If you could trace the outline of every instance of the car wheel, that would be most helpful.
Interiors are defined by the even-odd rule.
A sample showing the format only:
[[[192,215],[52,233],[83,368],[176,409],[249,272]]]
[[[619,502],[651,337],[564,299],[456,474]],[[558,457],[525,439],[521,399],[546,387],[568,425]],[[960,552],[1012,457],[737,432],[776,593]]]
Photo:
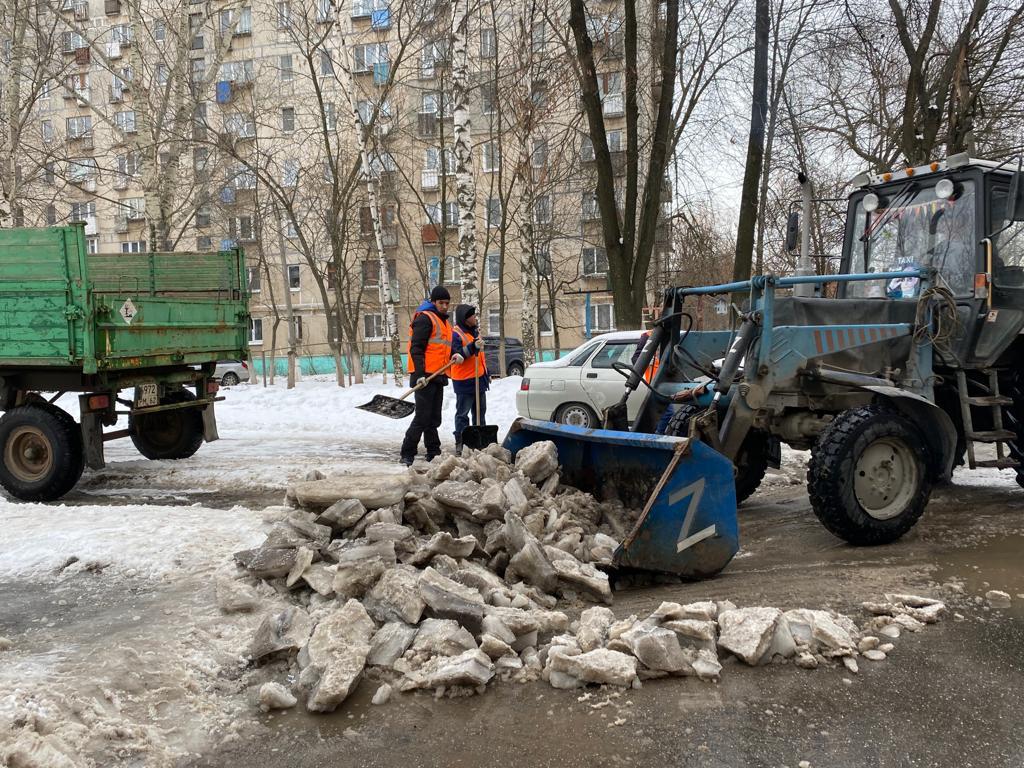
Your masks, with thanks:
[[[523,376],[525,371],[522,363],[518,362],[513,362],[508,366],[507,371],[508,376]]]
[[[221,381],[222,386],[234,386],[239,384],[240,380],[237,374],[233,372],[227,372],[222,376]]]
[[[587,405],[580,403],[569,403],[560,406],[555,415],[555,421],[567,425],[587,429],[592,429],[598,426],[597,414]]]

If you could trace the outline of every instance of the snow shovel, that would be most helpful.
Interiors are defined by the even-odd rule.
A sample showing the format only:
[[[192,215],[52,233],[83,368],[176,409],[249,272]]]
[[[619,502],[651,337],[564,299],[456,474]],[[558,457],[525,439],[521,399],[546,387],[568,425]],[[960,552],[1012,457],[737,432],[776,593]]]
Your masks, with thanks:
[[[481,425],[480,404],[480,393],[478,371],[479,355],[483,352],[479,352],[474,358],[475,406],[476,424],[464,428],[461,437],[463,445],[476,450],[480,450],[491,444],[497,443],[497,435],[498,429],[497,425]]]
[[[390,397],[385,395],[375,395],[372,400],[365,404],[356,406],[357,408],[394,419],[402,419],[414,413],[415,405],[407,401],[408,397],[418,390],[426,386],[429,382],[449,369],[456,362],[453,360],[436,372],[421,380],[413,387],[397,398]]]

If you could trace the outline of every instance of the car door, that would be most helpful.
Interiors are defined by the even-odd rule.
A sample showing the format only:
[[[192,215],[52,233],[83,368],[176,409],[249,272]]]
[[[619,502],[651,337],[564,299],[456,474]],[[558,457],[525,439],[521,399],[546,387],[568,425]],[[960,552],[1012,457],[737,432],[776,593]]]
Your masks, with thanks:
[[[581,378],[584,364],[598,346],[599,342],[589,342],[570,353],[564,363],[556,365],[532,366],[527,370],[526,375],[530,382],[528,394],[530,415],[534,418],[553,420],[559,407],[568,402],[587,402],[588,398],[581,385]]]
[[[629,366],[639,343],[638,339],[609,340],[591,357],[583,368],[581,384],[598,414],[609,406],[619,402],[625,390],[626,378],[615,369],[616,364]],[[630,421],[634,419],[643,399],[643,394],[639,389],[634,391],[627,402],[627,416]]]

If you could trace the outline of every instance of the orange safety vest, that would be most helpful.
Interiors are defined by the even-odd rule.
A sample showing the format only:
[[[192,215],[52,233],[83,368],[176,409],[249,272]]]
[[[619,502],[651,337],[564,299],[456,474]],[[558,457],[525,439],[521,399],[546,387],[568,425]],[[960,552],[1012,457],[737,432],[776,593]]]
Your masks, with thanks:
[[[451,358],[452,326],[447,320],[442,320],[432,312],[416,312],[413,316],[409,329],[410,340],[407,346],[407,368],[410,372],[414,370],[414,366],[411,356],[411,340],[413,329],[412,324],[420,314],[426,314],[432,324],[431,334],[428,340],[425,352],[425,366],[427,375],[438,371],[448,364]]]
[[[468,380],[485,375],[487,371],[485,357],[479,353],[467,358],[460,364],[453,366],[449,371],[451,378],[456,381]],[[464,347],[469,345],[473,340],[472,336],[456,326],[453,332],[459,336],[460,346]]]
[[[644,379],[649,384],[652,382],[660,365],[659,355],[656,353],[648,367],[644,373]]]

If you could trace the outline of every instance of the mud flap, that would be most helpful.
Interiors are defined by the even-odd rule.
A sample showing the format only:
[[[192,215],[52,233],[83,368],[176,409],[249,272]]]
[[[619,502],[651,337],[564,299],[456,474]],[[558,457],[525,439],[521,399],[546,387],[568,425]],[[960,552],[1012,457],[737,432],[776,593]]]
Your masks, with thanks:
[[[203,435],[205,442],[211,442],[219,439],[218,429],[216,423],[214,403],[210,403],[202,408]]]
[[[614,554],[615,567],[671,573],[690,579],[704,579],[721,571],[738,550],[738,529],[732,462],[702,442],[674,437],[599,429],[590,430],[549,422],[519,419],[512,425],[503,445],[514,454],[530,444],[548,439],[556,444],[564,482],[603,499],[618,498],[629,508],[642,508],[641,516]]]

